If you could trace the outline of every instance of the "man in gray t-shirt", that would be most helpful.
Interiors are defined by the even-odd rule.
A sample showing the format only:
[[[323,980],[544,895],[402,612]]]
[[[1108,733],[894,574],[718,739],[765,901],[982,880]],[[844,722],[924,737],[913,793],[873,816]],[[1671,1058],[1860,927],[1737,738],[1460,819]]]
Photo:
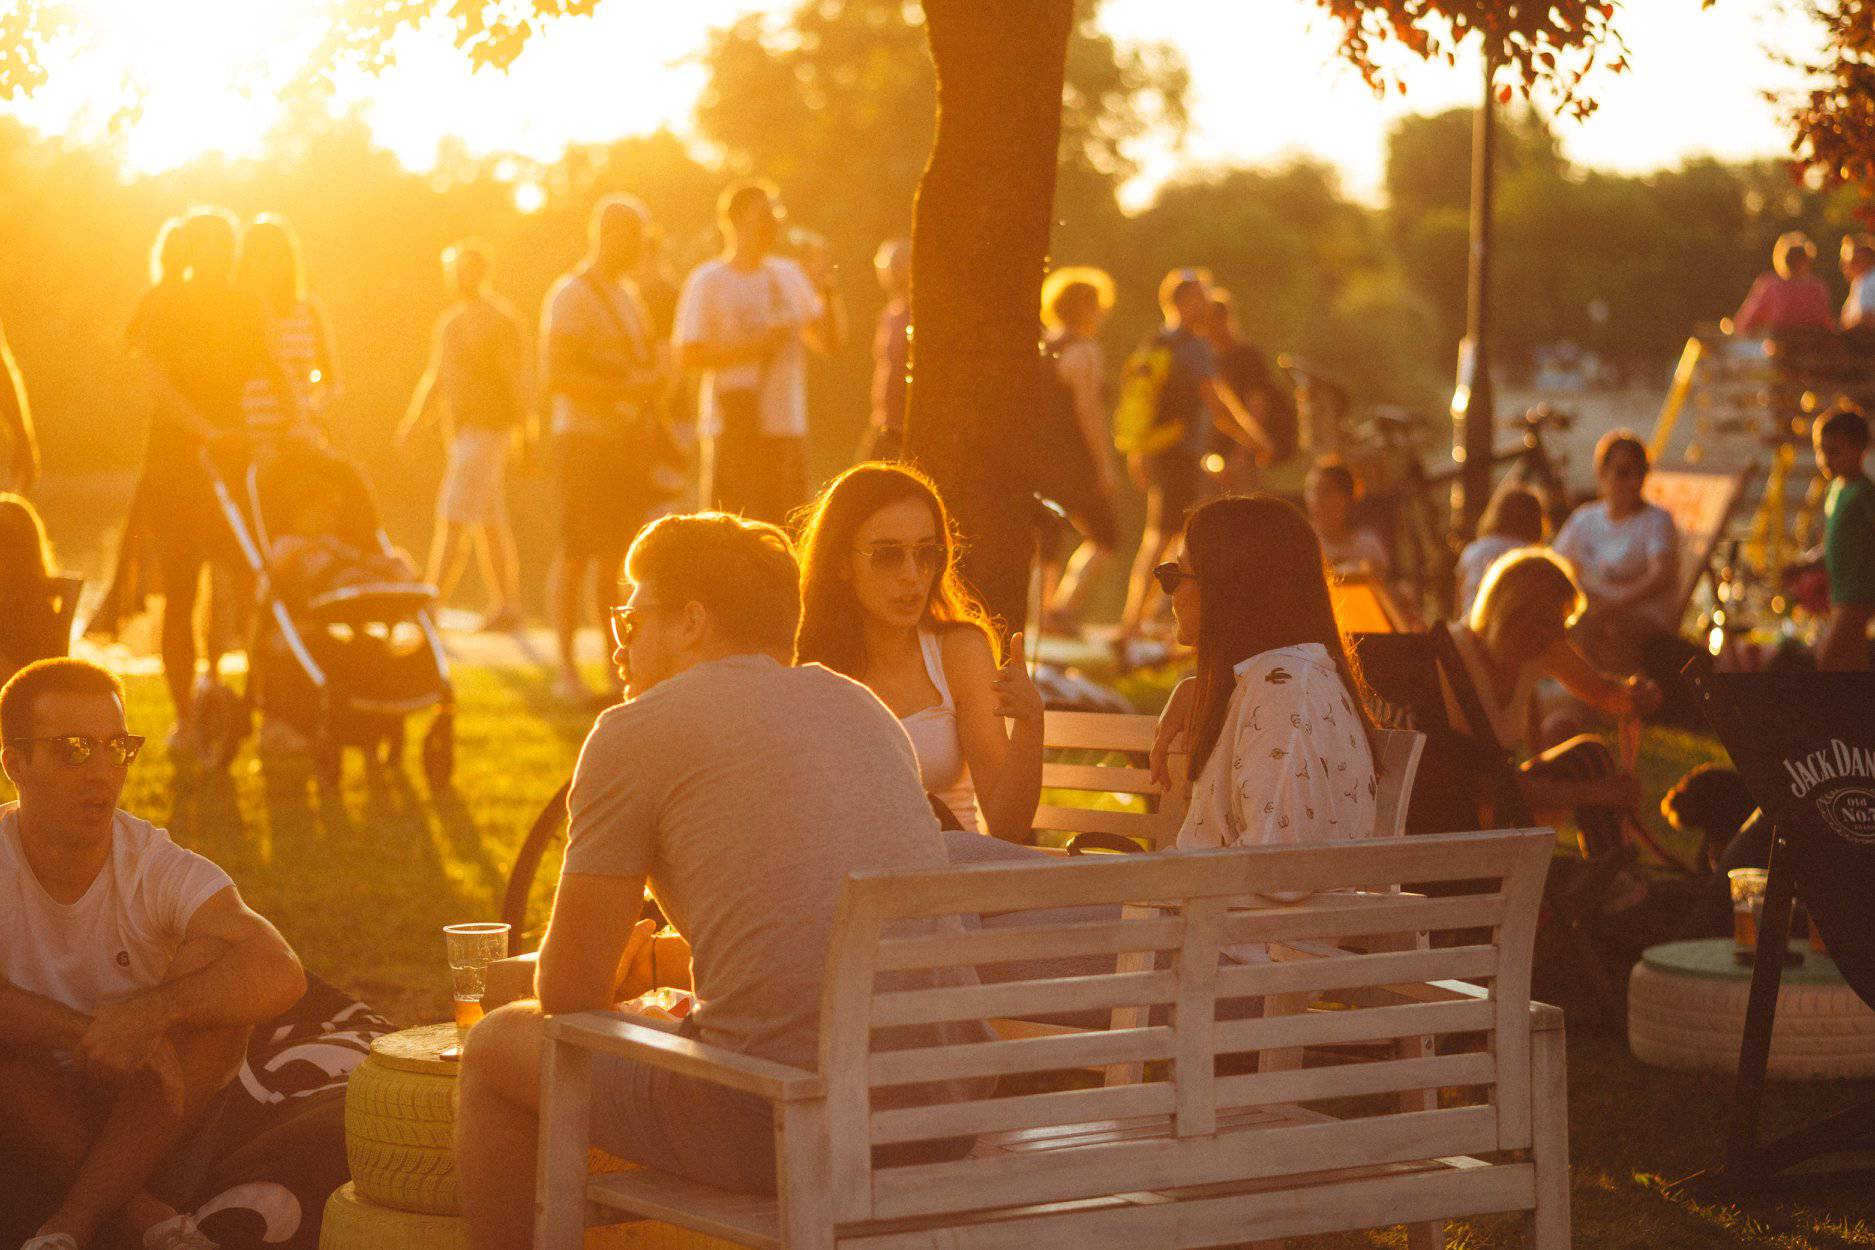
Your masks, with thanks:
[[[645,882],[692,947],[692,980],[699,1002],[685,1030],[707,1043],[798,1067],[816,1068],[822,982],[842,882],[856,870],[942,868],[949,860],[908,739],[896,719],[864,686],[818,666],[789,667],[800,610],[797,567],[785,535],[772,526],[721,514],[667,517],[644,530],[627,558],[631,600],[614,611],[615,655],[631,698],[599,718],[582,751],[569,802],[570,840],[536,981],[541,1002],[504,1006],[474,1027],[463,1056],[458,1147],[470,1246],[526,1245],[532,1208],[532,1169],[515,1166],[532,1149],[537,1117],[541,1013],[603,1009],[647,987],[632,975]],[[766,1103],[618,1058],[595,1059],[594,1142],[613,1153],[723,1187],[773,1191],[773,1134]]]

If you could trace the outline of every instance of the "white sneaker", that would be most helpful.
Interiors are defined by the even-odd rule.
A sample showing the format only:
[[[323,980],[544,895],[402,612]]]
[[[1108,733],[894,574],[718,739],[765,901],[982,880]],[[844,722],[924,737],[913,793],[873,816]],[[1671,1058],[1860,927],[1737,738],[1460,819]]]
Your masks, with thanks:
[[[143,1239],[144,1250],[219,1250],[219,1245],[208,1238],[202,1233],[193,1217],[187,1214],[179,1214],[169,1220],[163,1221],[147,1230]]]
[[[62,1233],[35,1236],[24,1242],[20,1250],[79,1250],[78,1243],[71,1235]]]

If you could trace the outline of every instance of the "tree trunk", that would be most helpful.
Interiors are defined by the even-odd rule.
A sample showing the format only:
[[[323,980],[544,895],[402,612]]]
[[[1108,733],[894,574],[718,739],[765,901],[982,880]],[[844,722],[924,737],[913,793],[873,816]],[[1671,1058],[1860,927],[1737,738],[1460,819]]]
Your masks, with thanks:
[[[1022,457],[1011,453],[1038,406],[1039,290],[1049,246],[1059,142],[1065,57],[1074,14],[1073,0],[1024,0],[1006,5],[973,0],[925,0],[924,9],[937,82],[938,114],[934,146],[917,194],[912,241],[912,377],[907,424],[909,457],[935,478],[962,532],[965,574],[1009,630],[1025,628],[1030,570],[1034,552],[1034,510]]]

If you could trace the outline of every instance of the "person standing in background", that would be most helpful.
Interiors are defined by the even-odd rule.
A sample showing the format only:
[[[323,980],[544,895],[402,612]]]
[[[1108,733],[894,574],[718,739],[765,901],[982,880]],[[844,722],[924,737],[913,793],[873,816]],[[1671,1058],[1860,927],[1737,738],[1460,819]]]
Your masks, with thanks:
[[[656,399],[667,391],[672,376],[648,312],[630,276],[640,263],[651,222],[647,208],[633,196],[613,195],[601,200],[592,211],[587,255],[580,265],[557,281],[546,296],[542,325],[542,387],[549,399],[560,460],[561,539],[549,581],[549,601],[558,647],[557,697],[572,704],[589,704],[600,698],[585,685],[577,670],[574,641],[581,622],[580,601],[589,576],[595,577],[593,602],[601,628],[608,619],[624,554],[659,497],[652,478],[656,465]]]
[[[1264,353],[1240,333],[1234,297],[1227,289],[1213,288],[1202,332],[1216,355],[1220,377],[1240,402],[1260,433],[1259,446],[1253,448],[1219,428],[1213,428],[1213,451],[1223,464],[1219,483],[1227,492],[1246,492],[1262,488],[1262,470],[1286,461],[1295,454],[1299,442],[1296,413],[1274,383]]]
[[[1110,561],[1118,545],[1115,505],[1117,478],[1111,447],[1105,357],[1098,335],[1116,298],[1112,278],[1102,269],[1075,266],[1052,271],[1041,289],[1045,360],[1058,385],[1044,390],[1068,401],[1072,421],[1048,423],[1051,433],[1077,435],[1086,449],[1062,447],[1049,456],[1059,464],[1081,466],[1092,479],[1074,483],[1073,498],[1059,498],[1084,537],[1063,564],[1055,551],[1044,552],[1044,578],[1059,574],[1047,597],[1046,625],[1054,631],[1077,635],[1088,588]]]
[[[874,258],[875,275],[888,300],[877,320],[873,343],[873,369],[870,394],[870,421],[858,455],[859,461],[900,459],[903,451],[910,365],[910,240],[895,238],[881,244]]]
[[[524,332],[511,308],[488,291],[493,251],[479,240],[466,240],[442,252],[442,263],[455,300],[437,321],[429,363],[393,439],[400,448],[414,429],[435,413],[439,396],[446,415],[443,425],[448,461],[437,502],[437,519],[426,577],[437,589],[439,603],[448,603],[473,547],[478,552],[491,603],[482,630],[511,630],[520,626],[518,558],[506,497],[506,470],[511,449],[519,435],[524,451],[531,441]]]
[[[0,426],[5,429],[10,445],[8,464],[14,490],[22,494],[30,492],[37,482],[40,474],[40,462],[37,441],[24,382],[6,340],[4,326],[0,324]]]
[[[753,180],[731,184],[718,199],[718,217],[725,240],[724,254],[697,267],[686,279],[679,299],[674,337],[679,366],[702,377],[700,430],[705,450],[703,500],[716,509],[780,524],[807,496],[806,441],[806,351],[828,354],[838,349],[844,336],[844,310],[824,243],[807,247],[802,260],[772,254],[784,215],[771,184]]]
[[[249,433],[258,439],[292,436],[321,440],[325,434],[325,419],[340,392],[338,365],[329,325],[322,304],[308,292],[299,240],[285,219],[275,214],[260,214],[243,234],[235,279],[237,286],[260,300],[266,317],[271,350],[298,399],[302,428],[292,428],[264,383],[250,381],[243,398]]]
[[[1875,333],[1875,237],[1866,234],[1844,236],[1841,244],[1840,267],[1849,285],[1848,295],[1841,310],[1840,320],[1843,331],[1858,331],[1864,335]]]

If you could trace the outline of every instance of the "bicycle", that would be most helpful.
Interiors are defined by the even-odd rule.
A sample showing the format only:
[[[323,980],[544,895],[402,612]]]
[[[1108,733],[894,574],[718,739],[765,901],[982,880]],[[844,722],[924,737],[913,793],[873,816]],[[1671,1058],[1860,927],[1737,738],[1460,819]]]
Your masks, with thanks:
[[[1426,442],[1433,423],[1424,414],[1397,406],[1381,406],[1351,432],[1355,446],[1377,454],[1392,471],[1392,481],[1376,494],[1384,502],[1390,498],[1394,522],[1395,578],[1410,588],[1415,608],[1438,620],[1448,616],[1455,594],[1456,561],[1463,541],[1451,529],[1450,490],[1465,469],[1460,464],[1428,473],[1424,463]],[[1490,467],[1512,466],[1499,484],[1513,482],[1530,487],[1538,495],[1553,530],[1568,516],[1570,502],[1558,468],[1558,458],[1550,452],[1545,435],[1567,431],[1575,421],[1574,414],[1540,403],[1517,418],[1518,442],[1492,451]]]

